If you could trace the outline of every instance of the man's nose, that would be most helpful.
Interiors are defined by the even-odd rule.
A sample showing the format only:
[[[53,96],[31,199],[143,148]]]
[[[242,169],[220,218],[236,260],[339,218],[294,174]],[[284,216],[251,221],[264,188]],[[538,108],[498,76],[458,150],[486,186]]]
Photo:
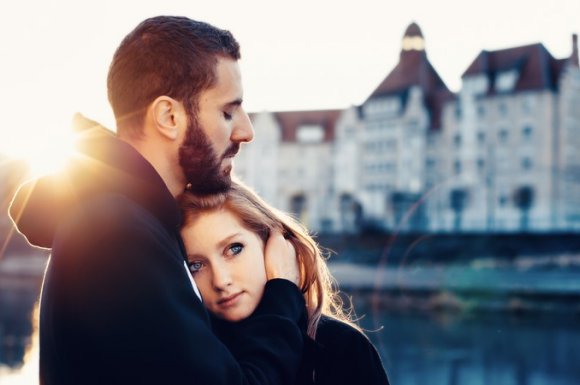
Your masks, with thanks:
[[[254,136],[254,131],[253,126],[250,119],[248,115],[245,111],[242,111],[237,122],[232,131],[231,141],[236,143],[245,142],[249,142],[253,140]]]

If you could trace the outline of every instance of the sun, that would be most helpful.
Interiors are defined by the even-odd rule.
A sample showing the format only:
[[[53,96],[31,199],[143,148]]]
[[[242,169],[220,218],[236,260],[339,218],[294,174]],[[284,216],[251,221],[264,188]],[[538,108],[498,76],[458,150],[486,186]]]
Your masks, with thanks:
[[[28,135],[13,135],[10,142],[8,157],[14,159],[24,161],[28,167],[28,177],[33,178],[55,173],[65,168],[68,161],[76,155],[75,144],[75,135],[72,129],[55,129],[48,129],[41,131],[33,132]]]
[[[62,170],[66,167],[68,161],[75,155],[74,143],[72,139],[57,143],[49,144],[42,148],[30,152],[25,158],[25,160],[29,167],[30,177],[36,177],[56,173]]]

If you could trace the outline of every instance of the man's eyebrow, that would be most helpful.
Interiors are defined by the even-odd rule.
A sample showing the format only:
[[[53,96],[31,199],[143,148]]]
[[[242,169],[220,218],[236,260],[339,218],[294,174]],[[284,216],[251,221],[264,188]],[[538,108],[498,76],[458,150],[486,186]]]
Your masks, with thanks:
[[[224,107],[237,107],[243,104],[243,100],[242,98],[238,98],[225,104]]]

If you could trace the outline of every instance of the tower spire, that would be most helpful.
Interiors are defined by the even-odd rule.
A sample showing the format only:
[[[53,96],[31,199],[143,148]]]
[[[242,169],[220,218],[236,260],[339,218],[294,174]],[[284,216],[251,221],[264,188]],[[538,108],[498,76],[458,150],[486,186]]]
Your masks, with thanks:
[[[421,30],[417,23],[412,22],[407,28],[403,37],[402,42],[402,51],[409,51],[413,50],[418,51],[424,51],[425,47],[424,38]]]

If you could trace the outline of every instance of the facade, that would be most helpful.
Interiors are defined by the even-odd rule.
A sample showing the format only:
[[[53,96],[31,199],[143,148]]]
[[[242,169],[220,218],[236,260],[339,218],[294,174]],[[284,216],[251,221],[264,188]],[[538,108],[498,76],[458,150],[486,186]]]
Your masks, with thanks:
[[[575,226],[568,210],[573,206],[574,172],[577,156],[565,156],[567,143],[562,139],[580,128],[580,121],[574,115],[572,105],[580,94],[577,82],[578,72],[577,44],[574,36],[572,57],[559,60],[554,58],[541,43],[491,52],[482,51],[463,74],[462,87],[456,99],[446,105],[442,135],[445,173],[449,176],[438,197],[441,217],[435,229],[478,231],[514,231],[566,229]],[[577,148],[568,150],[568,154],[579,152]]]
[[[462,88],[456,95],[449,90],[428,60],[423,36],[419,27],[413,22],[404,33],[399,62],[362,105],[339,110],[264,112],[251,115],[256,133],[255,140],[242,151],[236,165],[236,174],[276,207],[294,213],[313,230],[327,232],[356,232],[366,229],[401,231],[540,231],[580,229],[580,108],[580,78],[576,34],[572,40],[572,54],[566,59],[555,59],[541,43],[495,51],[482,51],[462,75]]]
[[[341,114],[340,110],[317,111],[265,112],[251,115],[256,134],[253,142],[242,151],[236,160],[236,173],[238,177],[251,186],[265,199],[280,209],[293,213],[306,224],[311,224],[313,229],[331,231],[331,204],[333,197],[333,172],[334,168],[333,155],[334,132],[337,120]]]

